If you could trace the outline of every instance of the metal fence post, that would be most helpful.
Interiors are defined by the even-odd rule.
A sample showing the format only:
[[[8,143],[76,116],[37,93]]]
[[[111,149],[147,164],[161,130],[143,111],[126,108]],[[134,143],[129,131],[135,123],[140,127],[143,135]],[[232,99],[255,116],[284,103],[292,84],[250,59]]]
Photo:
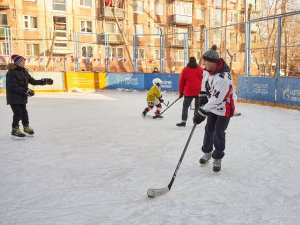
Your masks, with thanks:
[[[137,34],[133,35],[133,56],[134,68],[134,72],[137,72],[138,68],[138,65],[137,60],[138,56],[137,41],[137,35],[135,35]]]
[[[160,72],[163,73],[165,72],[165,61],[164,46],[164,35],[162,34],[162,30],[160,29],[161,30],[160,39]]]
[[[186,33],[184,33],[184,67],[186,66],[188,59],[188,34]]]

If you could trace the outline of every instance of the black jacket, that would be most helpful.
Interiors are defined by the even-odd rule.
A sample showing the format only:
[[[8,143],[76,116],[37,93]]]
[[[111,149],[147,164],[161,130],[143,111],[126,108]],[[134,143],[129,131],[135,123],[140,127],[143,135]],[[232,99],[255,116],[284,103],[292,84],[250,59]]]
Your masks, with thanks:
[[[28,72],[25,68],[19,67],[12,63],[11,63],[7,65],[7,67],[8,71],[6,75],[6,90],[7,104],[26,104],[27,102],[28,97],[25,93],[27,92],[28,88],[28,84],[37,85],[45,85],[45,82],[42,80],[36,80],[30,76]]]

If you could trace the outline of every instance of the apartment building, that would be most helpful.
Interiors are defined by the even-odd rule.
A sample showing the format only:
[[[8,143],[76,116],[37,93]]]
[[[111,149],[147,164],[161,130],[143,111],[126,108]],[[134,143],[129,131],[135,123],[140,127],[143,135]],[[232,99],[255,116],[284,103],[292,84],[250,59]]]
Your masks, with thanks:
[[[244,0],[148,0],[144,1],[136,0],[18,0],[11,1],[7,0],[0,0],[0,63],[4,64],[8,62],[11,54],[20,54],[26,56],[28,66],[35,70],[88,70],[122,72],[130,71],[150,72],[156,67],[163,72],[180,72],[188,56],[195,56],[199,61],[204,51],[213,44],[217,44],[221,56],[231,63],[236,72],[243,71],[243,65],[245,46],[245,25],[229,25],[244,22],[248,11]],[[259,5],[257,0],[247,0],[248,4],[256,9]]]

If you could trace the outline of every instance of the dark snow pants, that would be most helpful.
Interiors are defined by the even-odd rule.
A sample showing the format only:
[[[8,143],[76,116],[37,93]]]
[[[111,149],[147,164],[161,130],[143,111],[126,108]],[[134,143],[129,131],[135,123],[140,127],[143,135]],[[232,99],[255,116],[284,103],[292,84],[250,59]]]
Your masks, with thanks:
[[[199,107],[199,97],[197,96],[184,96],[183,106],[182,111],[182,121],[187,121],[188,115],[188,109],[191,104],[192,100],[195,99],[195,109],[196,111]]]
[[[27,126],[29,124],[29,120],[28,113],[26,108],[26,104],[12,104],[10,105],[13,112],[13,119],[12,128],[18,127],[19,125],[19,121],[22,120],[22,124],[25,126]]]
[[[222,159],[225,154],[224,152],[225,148],[225,135],[226,135],[225,131],[227,128],[231,117],[219,116],[212,113],[209,113],[207,119],[207,123],[205,127],[205,132],[202,150],[204,153],[208,153],[213,151],[212,156],[215,159]],[[213,145],[215,148],[214,152],[213,150]]]

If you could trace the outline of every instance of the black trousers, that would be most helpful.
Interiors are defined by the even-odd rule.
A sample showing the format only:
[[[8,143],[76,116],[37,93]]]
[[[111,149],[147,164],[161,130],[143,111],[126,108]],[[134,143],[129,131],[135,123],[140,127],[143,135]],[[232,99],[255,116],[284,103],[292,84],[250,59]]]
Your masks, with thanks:
[[[227,128],[231,117],[219,116],[212,113],[209,113],[207,119],[207,123],[205,127],[204,141],[203,142],[202,150],[204,153],[208,153],[213,151],[212,156],[215,159],[221,159],[224,157],[225,153],[224,154],[225,146],[225,135],[226,135],[225,131]],[[213,150],[213,145],[215,148],[214,152]]]
[[[190,106],[193,99],[195,99],[195,109],[196,111],[199,107],[199,97],[197,96],[184,96],[183,106],[182,111],[182,121],[187,121],[188,116],[188,112],[189,106]]]
[[[29,124],[29,120],[28,113],[26,108],[26,104],[12,104],[10,105],[13,112],[13,119],[12,128],[18,127],[19,125],[19,121],[22,120],[22,122],[23,126],[27,126]]]

